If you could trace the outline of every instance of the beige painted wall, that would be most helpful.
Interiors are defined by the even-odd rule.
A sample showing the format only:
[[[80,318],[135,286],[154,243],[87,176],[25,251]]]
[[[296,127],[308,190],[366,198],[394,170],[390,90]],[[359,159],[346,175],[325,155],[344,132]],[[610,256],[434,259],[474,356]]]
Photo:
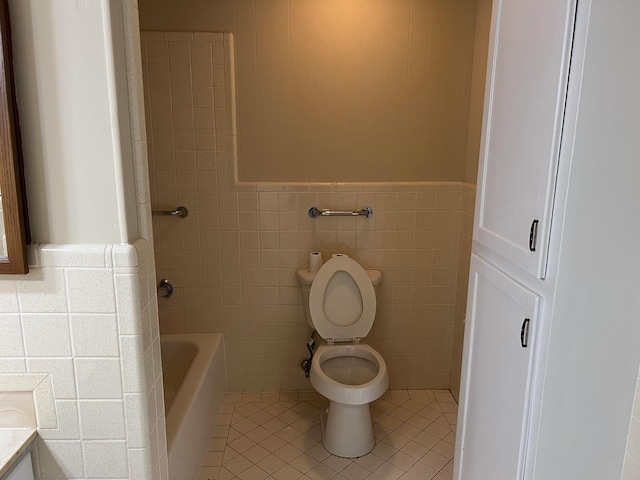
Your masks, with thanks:
[[[488,46],[491,22],[492,0],[477,0],[475,34],[469,110],[467,149],[465,158],[464,179],[466,183],[476,183],[482,126]]]
[[[184,1],[140,0],[142,30],[187,31],[228,31],[236,33],[238,98],[238,148],[240,181],[464,181],[466,159],[478,157],[467,148],[467,126],[471,117],[479,134],[478,114],[468,115],[474,49],[476,0],[273,0],[256,2],[252,0],[194,0]]]

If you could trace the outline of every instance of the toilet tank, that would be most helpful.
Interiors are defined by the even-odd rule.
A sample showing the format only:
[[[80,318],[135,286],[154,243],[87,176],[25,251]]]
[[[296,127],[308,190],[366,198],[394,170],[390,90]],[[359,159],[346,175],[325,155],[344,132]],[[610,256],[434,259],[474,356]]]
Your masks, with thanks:
[[[302,298],[306,319],[309,326],[313,329],[316,329],[311,319],[309,304],[309,298],[311,286],[316,274],[311,273],[307,270],[298,270],[296,273],[301,289]],[[381,282],[382,278],[382,272],[378,270],[371,270],[365,269],[366,273],[370,276],[375,291],[377,287]]]

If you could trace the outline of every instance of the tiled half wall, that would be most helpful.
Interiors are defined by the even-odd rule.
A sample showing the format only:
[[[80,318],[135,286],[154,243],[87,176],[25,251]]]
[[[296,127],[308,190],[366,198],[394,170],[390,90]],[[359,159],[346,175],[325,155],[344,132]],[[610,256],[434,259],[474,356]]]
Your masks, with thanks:
[[[16,391],[16,385],[38,375],[44,375],[43,385],[51,385],[55,412],[45,417],[38,412],[38,438],[35,449],[37,478],[41,480],[109,478],[116,479],[152,479],[167,478],[166,443],[158,325],[151,246],[141,239],[134,244],[98,245],[49,245],[31,246],[29,250],[30,272],[27,276],[2,278],[0,289],[0,392]],[[40,411],[38,403],[48,399],[34,391],[35,410]]]
[[[308,266],[309,252],[319,250],[326,258],[337,251],[349,254],[367,268],[381,269],[384,281],[378,292],[378,315],[368,341],[383,354],[389,368],[392,388],[449,388],[456,303],[456,280],[459,274],[459,252],[463,201],[466,187],[460,182],[341,183],[237,183],[235,169],[233,42],[231,34],[209,33],[145,32],[141,33],[149,144],[151,197],[154,209],[172,209],[181,204],[191,211],[188,218],[154,217],[154,235],[158,278],[167,277],[177,286],[174,297],[159,301],[161,331],[169,333],[224,332],[226,344],[229,390],[251,392],[311,389],[298,363],[306,353],[305,342],[311,331],[305,321],[295,271]],[[308,218],[307,211],[311,206],[338,209],[374,208],[373,218]]]

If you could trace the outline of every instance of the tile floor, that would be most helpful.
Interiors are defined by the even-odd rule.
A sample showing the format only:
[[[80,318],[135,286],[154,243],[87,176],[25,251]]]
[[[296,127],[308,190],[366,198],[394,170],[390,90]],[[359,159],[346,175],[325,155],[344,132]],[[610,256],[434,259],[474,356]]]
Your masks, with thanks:
[[[336,480],[450,480],[452,476],[457,403],[448,391],[419,390],[391,390],[372,405],[371,409],[376,445],[372,453],[356,459],[345,459],[331,455],[322,447],[319,420],[321,406],[326,405],[326,400],[314,392],[261,394],[227,394],[218,425],[211,428],[209,450],[201,476],[202,480],[296,480]]]

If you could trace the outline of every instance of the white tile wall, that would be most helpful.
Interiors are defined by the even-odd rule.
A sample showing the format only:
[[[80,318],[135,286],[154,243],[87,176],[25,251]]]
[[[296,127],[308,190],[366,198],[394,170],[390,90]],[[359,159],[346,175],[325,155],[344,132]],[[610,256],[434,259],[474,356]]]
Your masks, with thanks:
[[[86,474],[87,478],[126,478],[128,474],[127,447],[125,441],[88,441],[83,443],[83,452],[85,463]]]
[[[64,315],[45,314],[41,315],[37,314],[25,314],[21,316],[24,339],[25,352],[28,357],[67,357],[71,356],[71,345],[68,316]]]
[[[83,399],[101,399],[122,398],[123,391],[122,386],[120,363],[118,359],[104,358],[75,358],[74,363],[78,393],[78,398]]]
[[[83,439],[91,440],[106,439],[119,439],[123,440],[126,438],[123,402],[119,400],[97,400],[93,401],[87,400],[81,400],[77,403],[79,407],[80,431]]]
[[[10,309],[0,317],[0,391],[11,390],[15,378],[4,375],[15,372],[41,373],[50,393],[34,397],[38,415],[39,438],[36,450],[37,469],[41,480],[65,478],[108,479],[166,478],[166,444],[156,439],[165,435],[163,414],[160,360],[153,354],[159,339],[154,291],[152,251],[148,242],[141,240],[132,245],[105,245],[33,246],[30,258],[35,259],[27,276],[0,279],[0,303]],[[145,373],[144,354],[150,357],[148,381]],[[154,402],[153,414],[149,419],[147,397]],[[42,404],[48,397],[52,407],[50,415]],[[138,477],[139,470],[152,472],[146,477]]]
[[[51,377],[53,384],[54,395],[56,399],[73,399],[77,398],[75,375],[73,361],[70,356],[65,358],[26,358],[27,371],[31,373],[48,373]]]
[[[105,357],[119,357],[117,319],[115,314],[108,315],[101,314],[89,315],[80,315],[76,314],[70,316],[71,332],[71,338],[74,356],[79,357],[92,357],[96,356]],[[98,345],[95,341],[96,337],[103,339]]]
[[[16,314],[4,314],[0,316],[0,332],[3,332],[0,336],[0,357],[19,357],[24,356],[24,346],[21,327],[20,317]]]

